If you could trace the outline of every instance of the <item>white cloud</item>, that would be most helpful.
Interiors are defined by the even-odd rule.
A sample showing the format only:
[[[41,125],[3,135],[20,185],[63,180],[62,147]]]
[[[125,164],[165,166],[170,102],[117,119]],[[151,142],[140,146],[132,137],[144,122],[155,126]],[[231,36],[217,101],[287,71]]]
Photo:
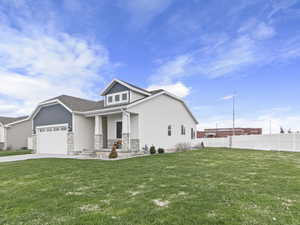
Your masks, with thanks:
[[[65,94],[89,98],[95,98],[96,88],[97,84],[101,83],[106,72],[113,67],[109,60],[109,56],[107,50],[102,46],[74,36],[52,29],[50,32],[29,20],[27,24],[21,23],[14,27],[10,21],[10,16],[4,20],[0,20],[0,94],[5,100],[5,106],[0,106],[0,113],[7,113],[7,115],[27,114],[31,112],[38,102],[58,95]],[[17,21],[21,19],[16,15],[14,19]],[[13,110],[8,113],[9,109]]]
[[[186,75],[187,75],[188,68],[187,67],[192,63],[191,59],[192,60],[191,56],[187,55],[181,55],[173,59],[168,61],[162,64],[157,70],[153,76],[152,74],[152,80],[157,81],[164,83],[166,83],[170,82],[175,79],[177,79]]]
[[[275,31],[273,27],[269,26],[264,23],[260,23],[257,27],[256,30],[254,30],[253,34],[255,38],[262,40],[264,39],[268,39],[274,36],[275,35]]]
[[[181,82],[178,82],[173,84],[159,85],[151,85],[146,89],[150,90],[163,89],[169,92],[174,94],[179,97],[183,97],[181,98],[188,96],[190,93],[191,88],[190,88],[186,86]]]
[[[129,1],[119,0],[119,7],[124,9],[128,11],[130,13],[131,17],[131,24],[135,26],[140,27],[150,22],[157,16],[166,10],[170,5],[172,1],[170,0],[131,0]]]
[[[213,48],[205,47],[197,49],[194,51],[179,55],[168,61],[160,65],[151,77],[152,80],[164,82],[173,82],[178,79],[183,77],[192,75],[205,76],[209,78],[216,78],[228,75],[228,74],[236,72],[245,67],[257,62],[261,59],[257,52],[257,47],[255,41],[245,34],[235,39],[229,39],[220,43]]]
[[[300,2],[298,1],[300,0],[273,0],[272,2],[271,9],[269,13],[269,17],[271,17],[275,15],[276,13],[287,10],[288,9],[294,5]]]

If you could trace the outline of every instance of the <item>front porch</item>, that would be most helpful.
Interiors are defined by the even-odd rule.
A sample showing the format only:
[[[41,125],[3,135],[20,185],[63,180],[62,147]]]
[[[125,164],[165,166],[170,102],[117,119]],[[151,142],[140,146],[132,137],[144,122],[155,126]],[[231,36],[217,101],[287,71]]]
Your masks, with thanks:
[[[140,151],[139,128],[139,115],[125,111],[113,112],[106,114],[95,115],[95,124],[94,147],[94,152],[110,152],[112,147],[115,142],[121,141],[122,143],[117,150],[119,152],[126,153],[138,152]]]

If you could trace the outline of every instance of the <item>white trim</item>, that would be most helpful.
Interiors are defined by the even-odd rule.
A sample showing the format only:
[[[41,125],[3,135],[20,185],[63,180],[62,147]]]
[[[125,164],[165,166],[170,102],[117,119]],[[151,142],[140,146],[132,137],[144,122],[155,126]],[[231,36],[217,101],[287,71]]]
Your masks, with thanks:
[[[30,120],[30,116],[29,116],[25,119],[20,120],[7,124],[3,126],[6,127],[11,127],[9,126],[13,125],[24,122]]]
[[[64,104],[58,99],[54,99],[56,100],[53,100],[45,102],[39,103],[35,110],[33,112],[29,117],[29,119],[34,118],[36,115],[41,109],[42,108],[48,106],[54,105],[56,104],[60,104],[71,113],[73,113],[73,111]]]
[[[94,115],[98,113],[99,111],[99,113],[109,111],[119,110],[120,108],[120,110],[125,108],[129,105],[125,105],[123,106],[113,107],[107,108],[96,110],[81,112],[76,112],[74,113],[86,115],[87,114],[92,114]]]
[[[58,124],[48,125],[40,126],[36,126],[36,129],[45,128],[53,127],[66,126],[68,130],[68,124],[66,123],[62,123],[64,124]]]
[[[134,90],[136,92],[141,93],[145,95],[149,96],[152,94],[147,92],[146,92],[136,88],[128,84],[123,82],[123,81],[117,79],[113,79],[106,87],[101,93],[102,96],[104,96],[109,88],[116,82],[119,83],[124,86],[130,89],[130,90]]]
[[[120,114],[123,112],[121,111],[116,111],[114,112],[108,112],[104,113],[106,112],[102,113],[98,113],[96,114],[84,115],[87,117],[91,117],[100,116],[107,115]]]

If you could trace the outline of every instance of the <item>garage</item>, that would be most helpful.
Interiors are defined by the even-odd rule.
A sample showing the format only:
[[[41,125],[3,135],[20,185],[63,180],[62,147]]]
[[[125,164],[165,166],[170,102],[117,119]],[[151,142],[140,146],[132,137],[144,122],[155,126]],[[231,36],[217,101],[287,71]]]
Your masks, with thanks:
[[[36,128],[37,146],[37,153],[44,154],[67,154],[68,152],[68,146],[67,142],[68,134],[68,124],[56,124],[58,125],[45,126],[41,126]]]

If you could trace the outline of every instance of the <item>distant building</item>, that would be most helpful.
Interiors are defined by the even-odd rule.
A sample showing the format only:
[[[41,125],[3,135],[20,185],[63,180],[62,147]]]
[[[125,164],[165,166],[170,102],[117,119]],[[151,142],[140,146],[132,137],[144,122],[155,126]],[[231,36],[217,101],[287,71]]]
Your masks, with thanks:
[[[197,134],[197,138],[208,138],[225,137],[232,136],[233,134],[233,129],[231,128],[220,128],[216,129],[206,129],[203,131],[198,131]],[[261,135],[262,133],[262,128],[235,128],[234,133],[236,136],[245,135]]]

